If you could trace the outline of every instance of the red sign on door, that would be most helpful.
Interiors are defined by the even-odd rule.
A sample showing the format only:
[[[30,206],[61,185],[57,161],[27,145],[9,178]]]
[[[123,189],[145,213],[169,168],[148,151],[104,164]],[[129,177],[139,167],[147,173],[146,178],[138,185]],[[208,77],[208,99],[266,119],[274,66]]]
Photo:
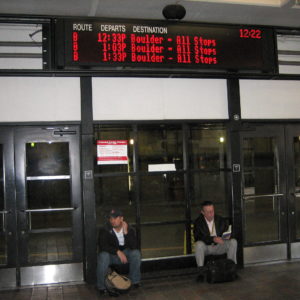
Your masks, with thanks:
[[[98,140],[97,143],[97,164],[100,165],[121,164],[128,164],[128,141],[126,140]]]

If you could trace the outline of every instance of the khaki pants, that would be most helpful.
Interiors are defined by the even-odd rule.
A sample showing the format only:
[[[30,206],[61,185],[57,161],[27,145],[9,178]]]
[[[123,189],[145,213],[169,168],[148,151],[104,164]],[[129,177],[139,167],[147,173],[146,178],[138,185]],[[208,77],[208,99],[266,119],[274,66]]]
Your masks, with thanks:
[[[224,240],[224,244],[211,245],[207,245],[203,242],[198,240],[195,244],[195,256],[197,264],[198,268],[199,267],[203,266],[204,262],[204,259],[206,255],[218,255],[226,253],[227,254],[227,258],[232,260],[236,263],[237,263],[236,258],[237,242],[234,238],[229,240]]]

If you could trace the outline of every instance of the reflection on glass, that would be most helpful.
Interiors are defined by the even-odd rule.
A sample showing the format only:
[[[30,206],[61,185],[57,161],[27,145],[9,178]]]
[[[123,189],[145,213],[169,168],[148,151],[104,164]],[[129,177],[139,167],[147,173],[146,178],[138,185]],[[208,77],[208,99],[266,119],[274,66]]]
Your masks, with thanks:
[[[245,213],[245,240],[246,244],[264,242],[277,241],[280,239],[279,232],[279,197],[260,197],[253,199],[248,199],[244,200]]]
[[[182,138],[182,132],[181,128],[172,126],[162,125],[155,126],[139,127],[138,138],[139,166],[142,171],[148,171],[149,165],[154,164],[171,164],[175,165],[175,169],[179,170],[183,168],[183,162],[182,157],[183,153]]]
[[[185,220],[185,204],[184,185],[183,174],[176,174],[171,173],[167,174],[163,174],[144,176],[141,177],[141,222],[162,222],[178,220]]]
[[[7,253],[6,242],[6,238],[3,232],[0,232],[0,266],[2,265],[6,265],[7,263]]]
[[[4,181],[3,164],[3,153],[2,146],[0,143],[0,209],[1,211],[4,210]]]
[[[269,137],[259,137],[255,138],[245,138],[243,141],[243,159],[244,167],[243,171],[245,226],[245,243],[255,243],[273,241],[279,240],[279,216],[280,205],[279,198],[275,196],[262,196],[265,195],[271,195],[279,192],[279,175],[278,152],[275,138]]]
[[[29,209],[52,208],[56,208],[71,207],[70,183],[69,179],[61,179],[59,180],[47,180],[27,181],[27,191],[28,207]]]
[[[294,148],[294,165],[295,171],[294,169],[295,179],[295,184],[294,182],[295,188],[295,192],[296,194],[300,194],[300,137],[296,136],[298,137],[294,137],[293,144]],[[295,219],[296,225],[295,223],[296,229],[296,238],[299,239],[300,237],[300,197],[296,195],[295,200]]]
[[[296,239],[300,239],[300,197],[295,197],[295,217],[296,225],[295,223],[296,227]]]
[[[0,214],[0,265],[5,265],[7,260],[6,237],[4,230],[5,232],[5,215],[1,213]],[[2,211],[5,209],[4,198],[4,182],[3,163],[3,149],[1,143],[0,146],[0,211]]]
[[[294,155],[294,162],[295,172],[294,170],[295,178],[295,191],[296,193],[300,193],[300,137],[294,137],[293,143]]]
[[[38,143],[32,142],[26,144],[26,152],[27,164],[26,166],[27,176],[43,176],[66,175],[70,175],[69,149],[69,143]]]
[[[70,211],[67,211],[63,212],[29,212],[27,213],[28,217],[28,226],[30,230],[40,229],[57,228],[71,228],[72,224],[72,212]]]
[[[2,146],[0,143],[0,209],[1,211],[4,210],[4,181],[3,164],[3,153]]]
[[[104,125],[94,125],[94,144],[95,142],[94,151],[94,169],[95,173],[116,172],[133,172],[133,148],[134,144],[133,133],[131,127],[108,126]],[[108,141],[117,140],[126,140],[128,143],[127,147],[128,155],[128,164],[120,164],[98,165],[97,162],[97,140],[110,140]]]
[[[67,261],[72,260],[72,236],[71,232],[61,232],[49,233],[43,232],[45,233],[30,233],[28,239],[28,259],[29,263],[37,263],[46,262]]]
[[[167,225],[151,226],[142,226],[141,233],[141,249],[143,258],[148,258],[165,257],[170,256],[183,255],[185,251],[185,224],[177,224],[171,225]]]
[[[96,210],[97,216],[97,222],[98,226],[103,226],[107,220],[107,216],[110,209],[116,207],[122,210],[124,214],[124,218],[130,223],[135,223],[135,218],[136,214],[134,200],[134,180],[133,176],[116,176],[112,177],[95,177]]]
[[[69,147],[69,143],[39,143],[31,142],[26,145],[26,175],[27,209],[41,209],[68,208],[72,207],[71,199],[70,172]],[[72,259],[72,233],[71,229],[72,223],[72,211],[63,212],[61,211],[54,211],[42,212],[35,211],[31,212],[26,212],[28,233],[28,262],[33,264],[44,262],[67,261]],[[57,176],[62,175],[68,176],[67,178],[51,177],[46,176]],[[59,228],[60,232],[53,232]],[[47,230],[52,230],[52,232],[47,232]],[[38,234],[35,230],[39,230]],[[62,231],[62,228],[67,231]],[[45,176],[41,178],[38,176]]]
[[[226,130],[212,127],[196,126],[190,128],[190,140],[189,140],[191,152],[189,157],[190,165],[192,169],[217,169],[226,167]]]
[[[243,144],[243,155],[244,171],[243,175],[244,181],[244,194],[248,195],[251,194],[268,194],[277,193],[279,189],[279,172],[277,164],[278,159],[277,152],[277,148],[274,138],[269,137],[267,138],[250,138],[244,139]]]
[[[295,191],[296,193],[300,193],[300,167],[295,166],[295,172],[294,170],[295,177],[295,181],[294,183],[295,187]]]
[[[296,166],[300,167],[300,137],[296,136],[298,137],[294,137],[293,141],[294,147],[294,162],[295,166]]]
[[[223,171],[217,171],[215,172],[198,172],[191,175],[191,203],[192,210],[191,212],[193,221],[199,216],[201,208],[201,203],[205,201],[211,201],[214,203],[215,211],[218,214],[224,217],[228,217],[228,202],[226,198],[227,192],[227,179],[227,173]]]

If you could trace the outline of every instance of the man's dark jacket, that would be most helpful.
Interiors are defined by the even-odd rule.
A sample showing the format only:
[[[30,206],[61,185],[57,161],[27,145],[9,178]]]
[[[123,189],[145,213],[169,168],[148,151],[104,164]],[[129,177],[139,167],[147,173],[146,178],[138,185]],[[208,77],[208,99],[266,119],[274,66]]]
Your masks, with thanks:
[[[199,214],[201,215],[195,220],[194,225],[194,236],[195,242],[198,241],[202,241],[207,245],[209,245],[214,244],[213,239],[210,235],[209,227],[208,227],[207,223],[203,214]],[[227,220],[220,216],[216,215],[215,214],[214,218],[216,233],[218,237],[221,237],[223,232],[224,232],[228,230],[228,224]]]
[[[116,254],[118,250],[127,248],[132,249],[137,249],[136,235],[135,232],[134,228],[130,226],[128,226],[128,234],[124,235],[125,244],[124,247],[120,247],[118,239],[115,233],[110,225],[108,225],[100,229],[99,233],[98,242],[98,248],[99,252],[103,252],[104,251],[115,255]]]

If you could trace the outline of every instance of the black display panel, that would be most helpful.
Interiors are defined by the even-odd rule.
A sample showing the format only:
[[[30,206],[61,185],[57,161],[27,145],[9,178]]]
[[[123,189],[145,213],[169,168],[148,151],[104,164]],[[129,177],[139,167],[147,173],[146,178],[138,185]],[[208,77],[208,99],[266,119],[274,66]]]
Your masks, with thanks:
[[[58,59],[60,66],[66,69],[104,69],[108,68],[129,69],[140,69],[151,68],[156,69],[205,70],[237,72],[241,71],[270,73],[275,71],[274,40],[273,29],[251,26],[225,26],[205,25],[190,23],[173,23],[146,21],[128,21],[96,20],[60,20],[60,27],[63,34],[63,39],[64,55]]]

